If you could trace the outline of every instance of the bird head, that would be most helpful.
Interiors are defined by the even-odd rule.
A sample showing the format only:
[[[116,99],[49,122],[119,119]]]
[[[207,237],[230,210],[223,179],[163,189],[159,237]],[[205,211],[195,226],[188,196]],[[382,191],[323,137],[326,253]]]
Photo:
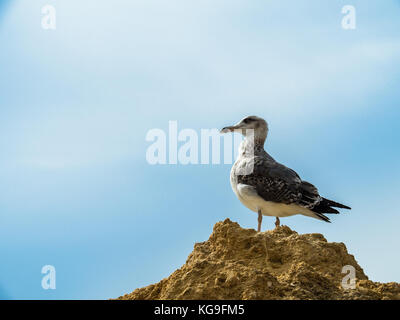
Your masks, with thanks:
[[[268,126],[267,122],[263,119],[259,117],[255,116],[249,116],[244,118],[236,124],[232,126],[225,127],[219,132],[223,133],[232,132],[236,131],[241,133],[244,136],[254,135],[254,137],[265,140],[268,132]]]

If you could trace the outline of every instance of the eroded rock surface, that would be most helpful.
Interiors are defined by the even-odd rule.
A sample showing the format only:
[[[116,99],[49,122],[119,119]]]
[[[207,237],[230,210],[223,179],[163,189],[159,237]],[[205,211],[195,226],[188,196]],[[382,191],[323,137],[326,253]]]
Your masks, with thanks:
[[[243,229],[237,223],[227,220],[216,223],[210,237],[207,241],[195,244],[194,249],[183,266],[166,278],[157,283],[136,290],[118,299],[264,299],[400,299],[400,284],[392,282],[383,284],[370,281],[353,256],[347,252],[346,246],[342,243],[330,243],[320,234],[299,234],[285,225],[274,230],[258,233],[252,229]],[[342,268],[346,265],[354,266],[356,273],[356,289],[344,289],[341,284],[343,277]]]

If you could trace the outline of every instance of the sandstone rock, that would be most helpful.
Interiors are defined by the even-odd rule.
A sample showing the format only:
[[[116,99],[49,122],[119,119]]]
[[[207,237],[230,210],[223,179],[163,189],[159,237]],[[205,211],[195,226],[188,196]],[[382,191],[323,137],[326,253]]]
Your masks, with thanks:
[[[155,284],[138,289],[117,299],[244,299],[400,299],[400,283],[377,283],[370,281],[353,256],[347,252],[346,246],[342,243],[330,243],[320,234],[306,234],[300,235],[285,225],[273,230],[259,233],[252,229],[243,229],[237,223],[227,220],[216,223],[210,237],[207,241],[195,244],[194,249],[183,266],[168,277]],[[342,268],[346,265],[354,266],[356,275],[356,289],[344,289],[341,284],[343,277]]]

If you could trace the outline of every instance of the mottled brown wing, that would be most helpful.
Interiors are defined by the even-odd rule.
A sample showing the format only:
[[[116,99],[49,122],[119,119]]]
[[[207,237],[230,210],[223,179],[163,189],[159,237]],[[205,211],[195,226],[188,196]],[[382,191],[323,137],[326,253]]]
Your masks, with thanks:
[[[238,175],[238,183],[249,185],[254,187],[260,197],[261,197],[266,201],[288,204],[297,204],[309,208],[311,208],[320,201],[320,197],[316,188],[308,182],[302,181],[297,173],[293,170],[273,160],[260,157],[254,157],[254,168],[252,174],[242,175]]]

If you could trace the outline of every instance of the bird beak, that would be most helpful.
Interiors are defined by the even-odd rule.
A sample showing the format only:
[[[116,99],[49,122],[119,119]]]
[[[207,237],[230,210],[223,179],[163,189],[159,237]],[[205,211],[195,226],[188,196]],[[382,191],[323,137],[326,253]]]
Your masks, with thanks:
[[[233,132],[235,130],[239,129],[239,126],[235,125],[234,126],[230,126],[222,128],[220,131],[220,133],[224,133]]]

